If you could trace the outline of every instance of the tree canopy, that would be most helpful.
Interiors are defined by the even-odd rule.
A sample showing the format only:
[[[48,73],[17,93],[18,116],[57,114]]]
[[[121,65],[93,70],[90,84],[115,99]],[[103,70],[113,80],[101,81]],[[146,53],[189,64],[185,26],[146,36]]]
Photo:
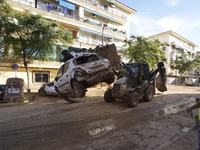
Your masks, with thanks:
[[[165,51],[163,51],[162,47],[165,47],[169,45],[166,43],[161,43],[158,39],[154,40],[150,40],[146,38],[140,36],[136,37],[135,36],[131,36],[129,40],[125,40],[125,46],[127,47],[125,51],[125,56],[127,56],[130,62],[134,61],[135,62],[147,62],[152,69],[158,62],[167,62],[167,59],[165,55]]]
[[[7,4],[5,0],[0,0],[0,37],[2,38],[0,41],[0,49],[3,49],[3,57],[11,56],[10,55],[9,51],[12,50],[12,57],[16,59],[22,59],[25,67],[27,71],[28,78],[29,78],[28,71],[28,65],[32,60],[36,59],[40,61],[45,61],[52,60],[51,56],[55,53],[54,46],[58,43],[65,46],[72,44],[72,37],[70,32],[57,23],[51,20],[46,19],[40,15],[35,15],[30,12],[26,10],[23,12],[16,11]],[[29,80],[28,83],[29,85]]]
[[[188,58],[185,52],[181,52],[180,55],[181,56],[176,57],[176,59],[172,61],[173,66],[174,64],[174,69],[177,69],[180,77],[187,71],[190,71],[194,69],[200,65],[200,56],[197,56],[193,59],[192,60]]]

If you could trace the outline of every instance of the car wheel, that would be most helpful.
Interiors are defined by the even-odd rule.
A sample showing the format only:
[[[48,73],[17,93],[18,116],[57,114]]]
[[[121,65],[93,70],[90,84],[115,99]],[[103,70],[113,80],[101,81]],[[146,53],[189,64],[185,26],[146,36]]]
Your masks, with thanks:
[[[149,85],[145,90],[144,93],[144,97],[143,97],[146,102],[148,102],[152,100],[154,93],[154,86],[153,85]]]
[[[139,103],[139,97],[137,92],[135,91],[134,91],[130,93],[129,96],[128,102],[130,107],[136,107]]]
[[[115,81],[115,77],[111,77],[113,78],[110,78],[105,81],[107,84],[111,84]]]
[[[85,96],[86,90],[83,84],[77,81],[72,81],[72,87],[74,91],[75,95],[77,98],[81,98]]]
[[[39,95],[44,96],[46,96],[47,95],[45,90],[43,89],[39,89]]]
[[[112,91],[113,90],[109,89],[104,93],[104,98],[105,102],[115,102],[115,98],[113,97],[112,96]]]

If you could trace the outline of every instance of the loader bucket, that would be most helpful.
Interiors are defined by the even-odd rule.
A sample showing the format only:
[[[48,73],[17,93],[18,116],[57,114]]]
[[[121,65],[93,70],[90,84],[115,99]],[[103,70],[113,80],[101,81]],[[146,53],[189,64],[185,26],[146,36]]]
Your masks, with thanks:
[[[117,53],[116,47],[115,44],[111,44],[111,45],[102,46],[102,47],[97,46],[95,49],[89,50],[89,51],[97,53],[98,55],[109,60],[113,68],[119,65],[120,63],[120,59],[118,54]]]
[[[166,88],[165,82],[163,83],[160,75],[159,74],[157,78],[156,76],[156,88],[160,91],[162,92],[167,91],[167,86]]]

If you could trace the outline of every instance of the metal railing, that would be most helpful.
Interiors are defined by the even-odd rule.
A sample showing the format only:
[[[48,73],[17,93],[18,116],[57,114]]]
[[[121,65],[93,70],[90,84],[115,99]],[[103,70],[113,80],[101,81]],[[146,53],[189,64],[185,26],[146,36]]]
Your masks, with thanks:
[[[74,10],[73,14],[64,13],[64,12],[56,10],[58,9],[54,7],[50,10],[48,10],[48,8],[46,4],[38,3],[37,8],[42,10],[47,11],[54,14],[66,17],[71,18],[77,20],[78,20],[77,12],[75,11]]]
[[[125,19],[127,19],[127,16],[123,14],[118,11],[115,10],[111,8],[110,7],[106,8],[100,6],[100,2],[99,2],[96,0],[83,0],[81,1],[87,2],[87,3],[102,9],[111,13],[113,13],[113,14]]]
[[[124,31],[119,31],[118,29],[109,27],[106,27],[106,29],[117,33],[124,34],[125,36],[126,32]],[[100,27],[102,28],[103,26],[103,24],[97,23],[90,21],[88,21],[87,19],[82,22],[84,22],[95,26]]]

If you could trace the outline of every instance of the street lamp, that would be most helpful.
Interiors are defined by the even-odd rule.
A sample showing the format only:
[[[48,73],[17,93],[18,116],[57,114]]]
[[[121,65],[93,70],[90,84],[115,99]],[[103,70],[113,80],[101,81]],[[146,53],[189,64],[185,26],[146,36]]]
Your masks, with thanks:
[[[107,25],[105,24],[103,24],[102,31],[102,47],[103,45],[103,36],[104,30],[106,30]]]

